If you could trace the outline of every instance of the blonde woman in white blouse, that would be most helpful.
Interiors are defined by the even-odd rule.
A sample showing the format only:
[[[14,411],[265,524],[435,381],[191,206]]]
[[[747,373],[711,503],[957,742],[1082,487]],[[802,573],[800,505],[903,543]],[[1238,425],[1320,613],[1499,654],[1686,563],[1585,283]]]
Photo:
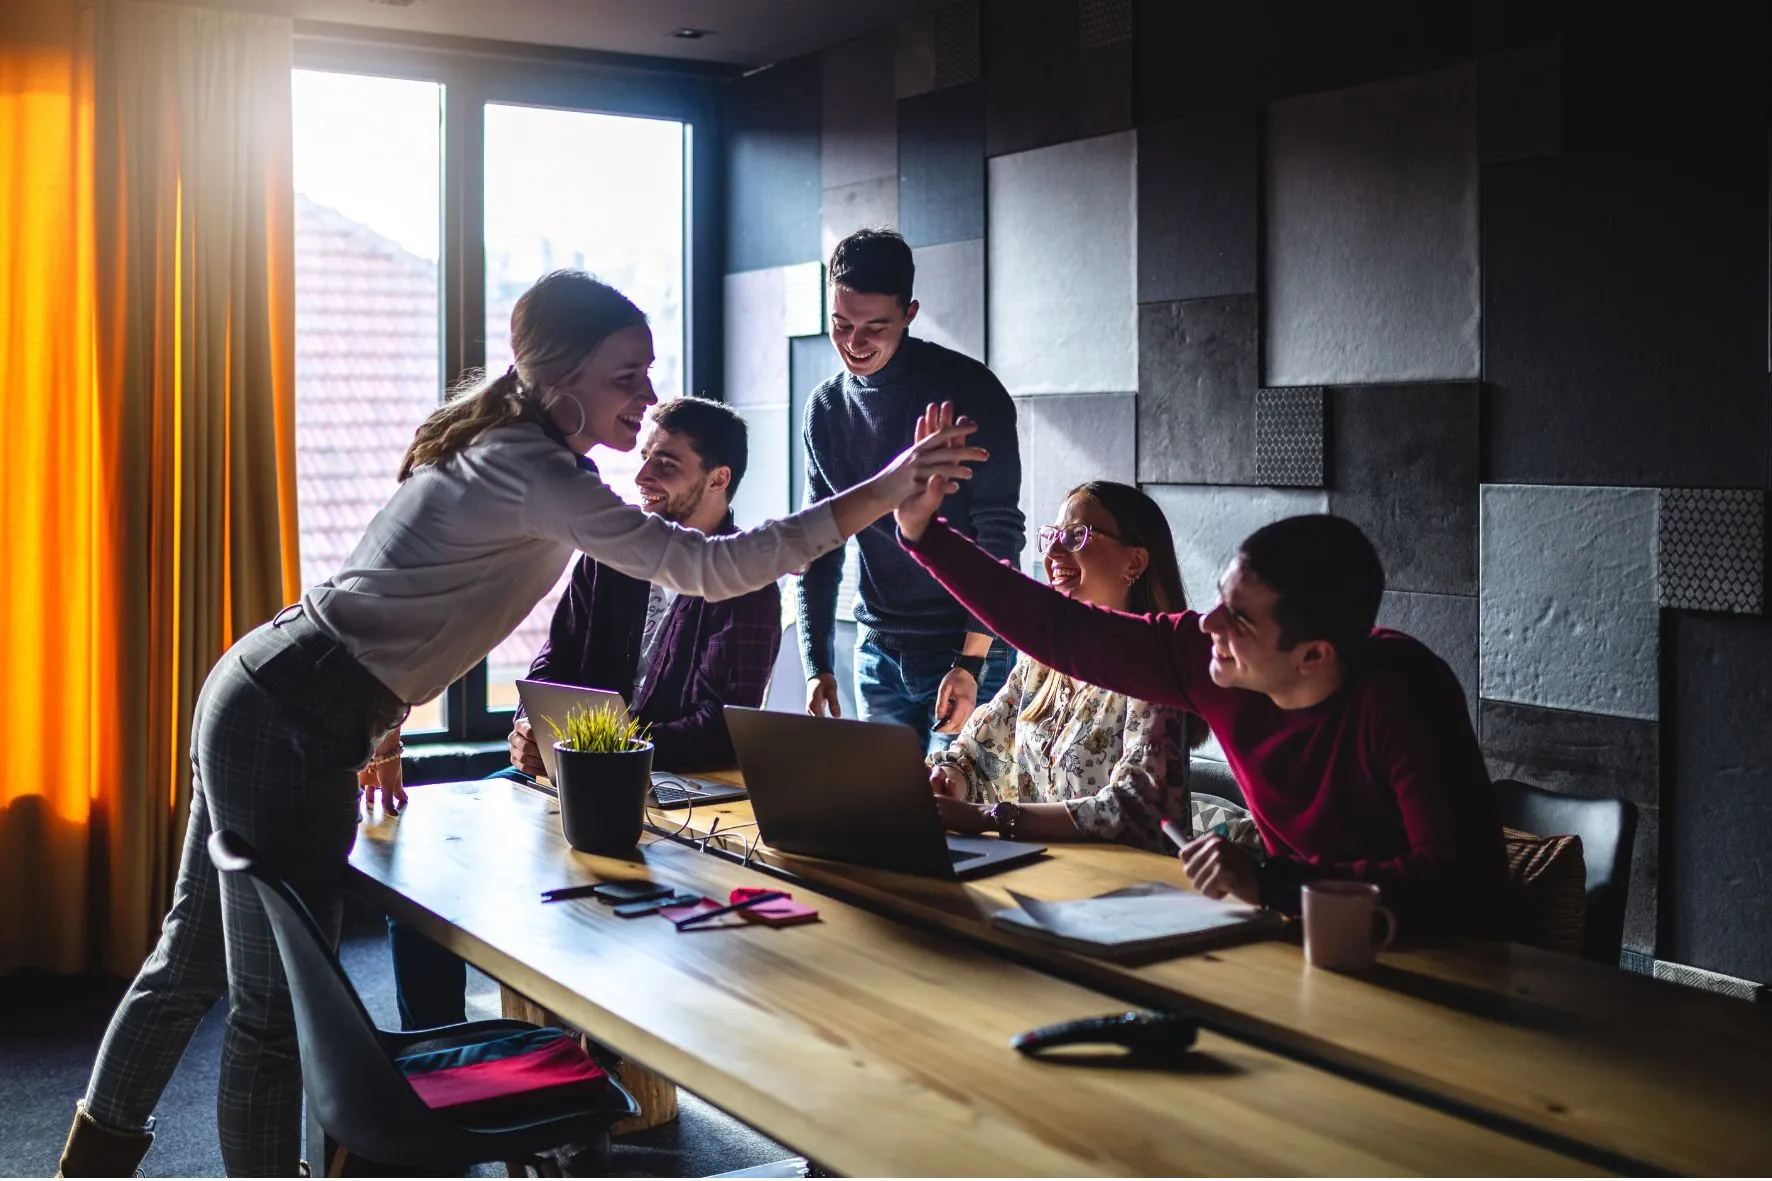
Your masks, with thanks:
[[[948,828],[964,833],[998,832],[1021,839],[1115,841],[1162,852],[1167,847],[1159,826],[1164,818],[1189,831],[1188,748],[1204,740],[1205,726],[1191,715],[1125,697],[1055,672],[1023,655],[1003,688],[989,703],[975,711],[951,747],[929,757],[931,783]],[[1187,607],[1168,524],[1159,506],[1137,488],[1110,482],[1090,482],[1067,495],[1056,522],[1037,531],[1046,575],[1054,589],[1094,605],[1138,613],[1182,611]]]

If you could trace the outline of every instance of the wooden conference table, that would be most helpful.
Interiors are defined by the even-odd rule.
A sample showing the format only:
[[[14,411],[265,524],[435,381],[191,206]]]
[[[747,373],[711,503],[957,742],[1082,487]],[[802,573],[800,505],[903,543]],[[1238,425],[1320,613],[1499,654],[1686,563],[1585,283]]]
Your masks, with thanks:
[[[554,799],[506,780],[416,786],[403,814],[367,819],[352,856],[352,890],[584,1031],[833,1170],[854,1175],[1402,1174],[1565,1175],[1597,1171],[1588,1163],[1210,1031],[1174,1069],[1063,1065],[1023,1058],[1007,1045],[1012,1034],[1044,1023],[1123,1010],[1124,1003],[976,946],[795,886],[795,895],[818,906],[821,922],[779,930],[750,924],[680,934],[661,918],[622,920],[594,899],[542,905],[541,889],[607,878],[644,877],[718,898],[737,886],[778,884],[776,879],[652,834],[634,862],[575,854],[563,844]]]
[[[1095,959],[993,927],[988,916],[1011,903],[1006,890],[1051,900],[1083,898],[1144,880],[1187,884],[1178,859],[1102,843],[1054,844],[1043,861],[962,884],[785,855],[757,843],[751,805],[744,802],[653,814],[655,820],[694,837],[715,826],[732,837],[713,841],[865,906],[1004,951],[1126,1001],[1193,1012],[1214,1028],[1308,1062],[1320,1063],[1556,1143],[1620,1171],[1760,1175],[1772,1172],[1772,1022],[1761,1007],[1519,944],[1476,943],[1384,953],[1375,970],[1355,976],[1307,969],[1296,939],[1255,942],[1135,967]],[[710,777],[741,782],[732,772]]]

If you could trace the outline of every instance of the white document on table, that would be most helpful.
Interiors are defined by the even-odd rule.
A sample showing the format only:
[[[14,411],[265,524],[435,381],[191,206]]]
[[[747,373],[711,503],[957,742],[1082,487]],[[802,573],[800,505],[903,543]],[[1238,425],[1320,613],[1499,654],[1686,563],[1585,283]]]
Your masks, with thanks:
[[[1238,903],[1216,900],[1161,882],[1146,882],[1085,900],[1043,901],[1008,891],[1018,906],[997,912],[991,920],[998,926],[1044,938],[1087,953],[1114,958],[1183,952],[1241,937],[1268,933],[1280,927],[1281,919],[1272,912]]]

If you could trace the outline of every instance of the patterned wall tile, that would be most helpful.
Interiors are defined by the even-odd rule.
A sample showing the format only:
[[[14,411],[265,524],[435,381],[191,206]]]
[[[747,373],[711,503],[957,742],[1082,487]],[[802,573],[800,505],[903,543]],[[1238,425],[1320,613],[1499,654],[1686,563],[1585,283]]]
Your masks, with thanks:
[[[1133,35],[1133,0],[1080,0],[1078,8],[1078,24],[1079,42],[1082,48],[1088,49],[1132,41]]]
[[[726,275],[724,282],[725,326],[724,372],[725,376],[725,400],[736,405],[777,405],[787,401],[789,386],[785,268],[770,268]]]
[[[817,56],[792,60],[732,83],[726,108],[727,224],[725,265],[729,273],[802,263],[817,258],[822,177],[820,120],[823,93]]]
[[[790,408],[786,403],[771,406],[748,405],[741,408],[748,430],[747,471],[732,502],[735,518],[741,529],[787,515],[791,511],[790,476],[792,457],[790,434]]]
[[[920,307],[912,330],[914,335],[955,350],[981,361],[986,361],[985,321],[985,244],[982,238],[919,248],[914,251],[916,268],[915,295]]]
[[[1376,545],[1392,589],[1464,595],[1477,594],[1477,535],[1480,446],[1480,387],[1475,383],[1422,383],[1391,386],[1334,387],[1329,393],[1331,476],[1330,510],[1359,524]]]
[[[1481,488],[1481,695],[1492,700],[1650,720],[1659,716],[1659,613],[1653,597],[1657,493],[1652,489],[1486,485]]]
[[[845,42],[821,53],[822,104],[822,187],[827,190],[892,176],[897,174],[897,117],[894,46],[890,31]]]
[[[892,176],[824,190],[822,210],[821,259],[827,263],[837,243],[844,237],[858,229],[873,226],[898,226],[899,180]]]
[[[1041,562],[1033,541],[1038,525],[1052,523],[1065,495],[1075,486],[1094,479],[1134,483],[1133,455],[1135,399],[1129,392],[1017,398],[1018,433],[1021,440],[1022,484],[1020,503],[1027,520],[1029,541],[1021,565],[1031,574],[1042,575]]]
[[[1474,725],[1477,716],[1479,653],[1479,604],[1475,596],[1434,594],[1385,590],[1377,620],[1377,625],[1401,631],[1419,640],[1448,664],[1462,686]]]
[[[1478,169],[1475,138],[1475,70],[1469,66],[1276,103],[1269,107],[1265,211],[1266,385],[1287,386],[1476,378],[1479,374]]]
[[[1137,378],[1133,187],[1135,139],[1127,132],[989,160],[987,255],[989,342],[995,371],[1012,394],[1086,392],[1135,389]]]
[[[1138,128],[1138,300],[1145,303],[1248,293],[1256,291],[1260,115],[1253,110],[1208,113]]]
[[[900,230],[912,247],[978,238],[984,236],[985,215],[982,88],[976,83],[935,91],[899,102],[899,171],[898,211]]]
[[[961,0],[938,10],[935,15],[935,79],[937,87],[949,87],[977,81],[981,78],[981,16],[979,0]]]
[[[1138,316],[1139,420],[1138,474],[1142,482],[1250,485],[1255,483],[1255,399],[1257,391],[1258,311],[1254,295],[1242,295],[1139,306]]]
[[[1660,492],[1657,564],[1658,601],[1662,607],[1747,614],[1763,614],[1765,599],[1765,491],[1757,489],[1665,489]]]
[[[1321,387],[1258,391],[1255,401],[1256,435],[1256,481],[1264,486],[1323,487],[1325,474],[1324,397]]]
[[[1241,542],[1258,528],[1290,516],[1326,512],[1326,494],[1319,491],[1281,490],[1260,488],[1150,485],[1144,489],[1162,508],[1169,521],[1190,606],[1209,608],[1216,600],[1216,586]]]

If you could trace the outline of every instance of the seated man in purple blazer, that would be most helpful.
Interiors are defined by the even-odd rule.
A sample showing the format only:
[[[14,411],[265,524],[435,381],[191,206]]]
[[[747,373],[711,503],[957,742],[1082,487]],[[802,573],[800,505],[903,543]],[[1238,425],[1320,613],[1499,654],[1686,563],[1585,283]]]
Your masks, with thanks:
[[[723,705],[760,706],[781,640],[781,601],[776,585],[719,603],[677,594],[622,574],[581,555],[553,617],[548,638],[531,666],[529,678],[620,692],[634,715],[649,725],[656,770],[733,766],[735,757],[722,712]],[[747,440],[745,420],[724,404],[684,396],[653,407],[639,444],[643,463],[636,480],[645,510],[709,534],[735,531],[729,502],[747,466]],[[398,1011],[405,1030],[465,1022],[466,969],[462,960],[412,930],[389,921]],[[519,716],[509,737],[512,768],[532,776],[544,772],[531,723]]]
[[[722,712],[723,705],[759,706],[782,639],[780,595],[775,585],[720,603],[683,595],[624,575],[581,555],[554,615],[548,639],[530,667],[529,678],[621,693],[636,718],[649,725],[656,770],[733,766],[735,757]],[[669,400],[653,408],[639,445],[643,463],[636,480],[645,509],[685,527],[713,535],[736,531],[729,505],[747,465],[745,420],[724,404],[688,397]],[[539,748],[530,724],[520,713],[509,738],[512,766],[529,775],[543,774]]]

